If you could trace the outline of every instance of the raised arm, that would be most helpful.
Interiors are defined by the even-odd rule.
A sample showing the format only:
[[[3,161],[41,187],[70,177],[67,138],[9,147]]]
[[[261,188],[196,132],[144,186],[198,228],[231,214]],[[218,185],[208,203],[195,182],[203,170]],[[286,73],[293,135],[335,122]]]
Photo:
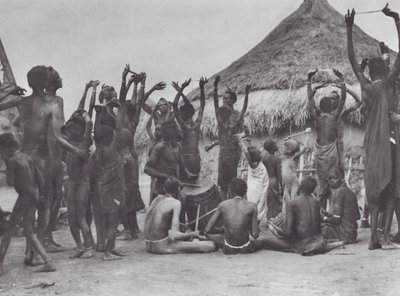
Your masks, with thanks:
[[[196,125],[199,126],[201,125],[204,113],[205,105],[205,96],[204,85],[208,82],[207,78],[203,77],[201,77],[199,82],[200,94],[200,105],[197,118],[195,122]]]
[[[160,82],[156,84],[145,94],[144,101],[145,103],[149,97],[153,92],[157,90],[161,90],[165,89],[166,85],[164,82]],[[143,109],[146,113],[151,114],[152,110],[152,109],[148,104],[144,103],[143,102],[142,108],[143,106]]]
[[[251,85],[246,85],[245,90],[245,96],[243,106],[241,112],[240,112],[238,120],[236,124],[241,124],[242,121],[243,123],[244,116],[247,110],[248,104],[249,94],[251,87]]]
[[[156,108],[158,107],[154,107],[154,109],[152,111],[148,121],[146,125],[146,130],[148,134],[151,141],[153,142],[155,139],[155,137],[153,133],[151,128],[153,119],[154,119],[154,113],[156,112]]]
[[[232,137],[232,141],[237,143],[241,146],[242,150],[244,153],[247,161],[249,165],[252,169],[255,169],[257,167],[257,163],[253,162],[248,151],[248,148],[244,143],[243,135],[242,134],[238,134],[233,136]]]
[[[26,90],[18,86],[13,86],[7,90],[0,98],[0,102],[2,101],[6,98],[11,95],[22,96],[25,94],[23,93],[27,91]]]
[[[130,72],[130,68],[129,64],[126,64],[122,74],[122,78],[120,90],[119,97],[120,102],[125,101],[126,99],[126,95],[127,91],[126,86],[126,78],[129,72]]]
[[[177,82],[172,82],[172,84],[171,84],[177,92],[177,93],[172,104],[173,110],[178,123],[182,129],[184,126],[185,125],[181,116],[181,115],[180,111],[178,107],[179,99],[182,94],[182,89]]]
[[[351,12],[348,9],[348,13],[345,16],[345,20],[347,27],[347,47],[349,60],[354,72],[362,87],[364,87],[368,82],[364,75],[363,74],[356,59],[354,48],[353,37],[353,27],[354,21],[355,11],[353,8]]]
[[[97,88],[100,82],[97,80],[93,81],[92,79],[88,84],[86,84],[83,96],[82,97],[79,109],[81,109],[83,110],[84,108],[86,97],[87,92],[90,87],[92,87],[92,93],[89,104],[88,114],[90,118],[92,118],[94,106],[95,105],[97,90]]]
[[[92,143],[92,139],[91,136],[93,128],[93,123],[90,117],[87,112],[83,112],[83,117],[85,121],[85,130],[84,134],[83,141],[84,144],[82,148],[86,150],[88,150]]]
[[[135,116],[132,123],[133,126],[131,131],[135,134],[136,130],[137,127],[140,119],[140,115],[143,103],[144,103],[145,95],[145,87],[146,75],[145,73],[141,73],[142,78],[141,83],[141,85],[138,94],[138,98],[137,103],[134,103],[132,100],[131,103],[134,107],[136,104],[135,112]]]
[[[392,81],[396,80],[400,72],[400,18],[398,13],[391,10],[387,4],[383,9],[382,11],[385,15],[393,18],[394,19],[398,35],[398,53],[396,59],[394,63],[391,71],[389,75],[389,79]]]
[[[318,115],[318,110],[317,110],[314,98],[316,90],[314,89],[312,89],[312,81],[311,83],[312,78],[318,71],[318,69],[314,70],[313,72],[313,70],[309,71],[307,75],[307,91],[308,103],[308,107],[311,117],[315,120],[317,119]]]
[[[218,84],[220,80],[220,78],[218,75],[215,77],[214,84],[214,89],[213,96],[215,113],[217,122],[219,126],[222,126],[223,122],[221,117],[219,113],[218,90]]]
[[[336,76],[340,79],[341,87],[341,93],[340,98],[337,109],[335,110],[334,111],[333,115],[334,115],[336,120],[339,120],[344,106],[345,105],[346,95],[346,86],[344,81],[344,77],[342,73],[338,70],[337,69],[333,69],[334,72]]]
[[[362,104],[361,98],[359,97],[357,93],[350,89],[346,87],[346,92],[352,96],[356,102],[348,108],[343,111],[341,115],[341,117],[345,117],[352,112],[358,109]]]

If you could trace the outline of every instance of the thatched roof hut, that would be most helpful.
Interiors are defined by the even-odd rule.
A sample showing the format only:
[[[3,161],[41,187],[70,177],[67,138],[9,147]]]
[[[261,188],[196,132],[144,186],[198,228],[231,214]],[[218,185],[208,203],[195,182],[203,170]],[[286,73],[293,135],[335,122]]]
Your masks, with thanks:
[[[360,89],[350,65],[347,54],[346,27],[343,14],[334,9],[326,0],[304,0],[300,7],[285,19],[258,44],[246,54],[221,71],[217,73],[221,78],[219,91],[222,95],[228,85],[239,93],[243,93],[245,85],[249,84],[253,87],[250,96],[248,112],[246,113],[245,122],[251,134],[259,136],[304,127],[307,123],[309,116],[306,105],[306,76],[309,69],[329,69],[333,67],[337,68],[344,73],[347,84],[360,95]],[[354,26],[354,38],[357,57],[370,57],[380,55],[379,48],[379,42],[364,32],[359,27]],[[208,100],[206,105],[205,116],[202,127],[203,137],[215,137],[217,129],[212,102]],[[314,82],[337,82],[332,70],[317,73],[314,78]],[[362,127],[362,118],[359,113],[353,113],[345,121],[358,127]],[[206,86],[205,90],[208,97],[212,95],[214,74]],[[332,91],[331,87],[317,91],[317,100],[326,93]],[[187,96],[194,101],[199,94],[199,90],[195,89]],[[241,108],[243,100],[243,95],[239,95],[237,109]],[[348,96],[348,104],[354,101]],[[144,140],[142,132],[139,139]]]

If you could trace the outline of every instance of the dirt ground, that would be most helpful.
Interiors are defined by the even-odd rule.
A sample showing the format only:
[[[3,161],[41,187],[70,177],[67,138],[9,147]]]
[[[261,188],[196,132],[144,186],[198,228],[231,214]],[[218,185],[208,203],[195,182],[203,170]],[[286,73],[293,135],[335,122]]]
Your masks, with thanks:
[[[225,255],[220,251],[210,254],[176,255],[152,255],[146,253],[143,237],[133,241],[117,241],[117,247],[126,252],[127,256],[119,261],[107,262],[101,261],[101,254],[97,253],[93,259],[67,259],[73,252],[74,244],[68,228],[64,227],[55,232],[55,240],[67,247],[68,251],[51,255],[57,267],[57,272],[44,274],[32,273],[35,268],[23,266],[25,242],[24,238],[19,237],[12,240],[5,262],[5,274],[0,279],[0,295],[165,295],[183,296],[192,295],[328,295],[336,296],[349,295],[400,295],[400,251],[367,251],[367,244],[370,230],[361,229],[359,233],[359,243],[335,250],[327,254],[310,257],[302,257],[298,255],[264,250],[253,254],[231,256]],[[0,189],[1,205],[4,209],[11,209],[16,194],[10,189]],[[143,184],[142,193],[146,199],[148,184]],[[145,213],[141,212],[139,221],[142,230]],[[46,288],[36,287],[41,283],[55,284]],[[270,235],[264,228],[263,235]]]

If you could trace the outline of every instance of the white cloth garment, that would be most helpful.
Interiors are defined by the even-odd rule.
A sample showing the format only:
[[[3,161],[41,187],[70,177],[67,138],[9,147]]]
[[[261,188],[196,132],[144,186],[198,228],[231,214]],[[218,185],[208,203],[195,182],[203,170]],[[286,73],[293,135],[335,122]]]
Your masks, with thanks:
[[[247,193],[247,200],[253,202],[257,205],[258,215],[259,222],[266,214],[266,209],[267,191],[269,183],[269,179],[267,171],[263,163],[261,161],[257,166],[257,167],[253,169],[249,166],[248,171],[247,184],[248,188]]]

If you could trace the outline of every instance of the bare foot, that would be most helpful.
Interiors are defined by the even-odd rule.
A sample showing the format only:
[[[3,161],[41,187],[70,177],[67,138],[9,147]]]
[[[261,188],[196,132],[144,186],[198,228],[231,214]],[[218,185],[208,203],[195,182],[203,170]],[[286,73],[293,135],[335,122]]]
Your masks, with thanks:
[[[29,265],[32,266],[36,266],[43,265],[44,263],[43,259],[37,254],[34,254]]]
[[[129,232],[125,232],[120,238],[119,236],[119,240],[132,240],[133,238],[133,237]]]
[[[122,258],[118,256],[114,255],[110,253],[105,253],[103,256],[102,260],[106,261],[121,260]]]
[[[84,254],[85,250],[79,249],[77,249],[75,253],[73,253],[70,257],[69,255],[69,259],[74,259],[80,257]]]
[[[66,251],[67,250],[60,245],[56,245],[51,243],[45,245],[46,252],[50,253],[54,253]]]
[[[125,255],[123,252],[115,249],[114,249],[109,252],[112,254],[120,257],[124,257]]]
[[[93,257],[94,255],[92,249],[88,249],[86,250],[85,250],[83,254],[80,257],[80,259],[88,259]]]
[[[105,252],[105,248],[104,245],[100,244],[97,244],[96,248],[96,252]]]
[[[380,242],[378,241],[370,241],[368,249],[371,250],[378,249],[382,248],[382,246]]]
[[[53,264],[51,260],[47,262],[42,266],[42,267],[34,271],[35,272],[54,272],[56,269],[55,265]]]
[[[400,249],[400,245],[398,245],[389,241],[390,242],[382,242],[382,245],[381,246],[383,250],[389,250]]]

